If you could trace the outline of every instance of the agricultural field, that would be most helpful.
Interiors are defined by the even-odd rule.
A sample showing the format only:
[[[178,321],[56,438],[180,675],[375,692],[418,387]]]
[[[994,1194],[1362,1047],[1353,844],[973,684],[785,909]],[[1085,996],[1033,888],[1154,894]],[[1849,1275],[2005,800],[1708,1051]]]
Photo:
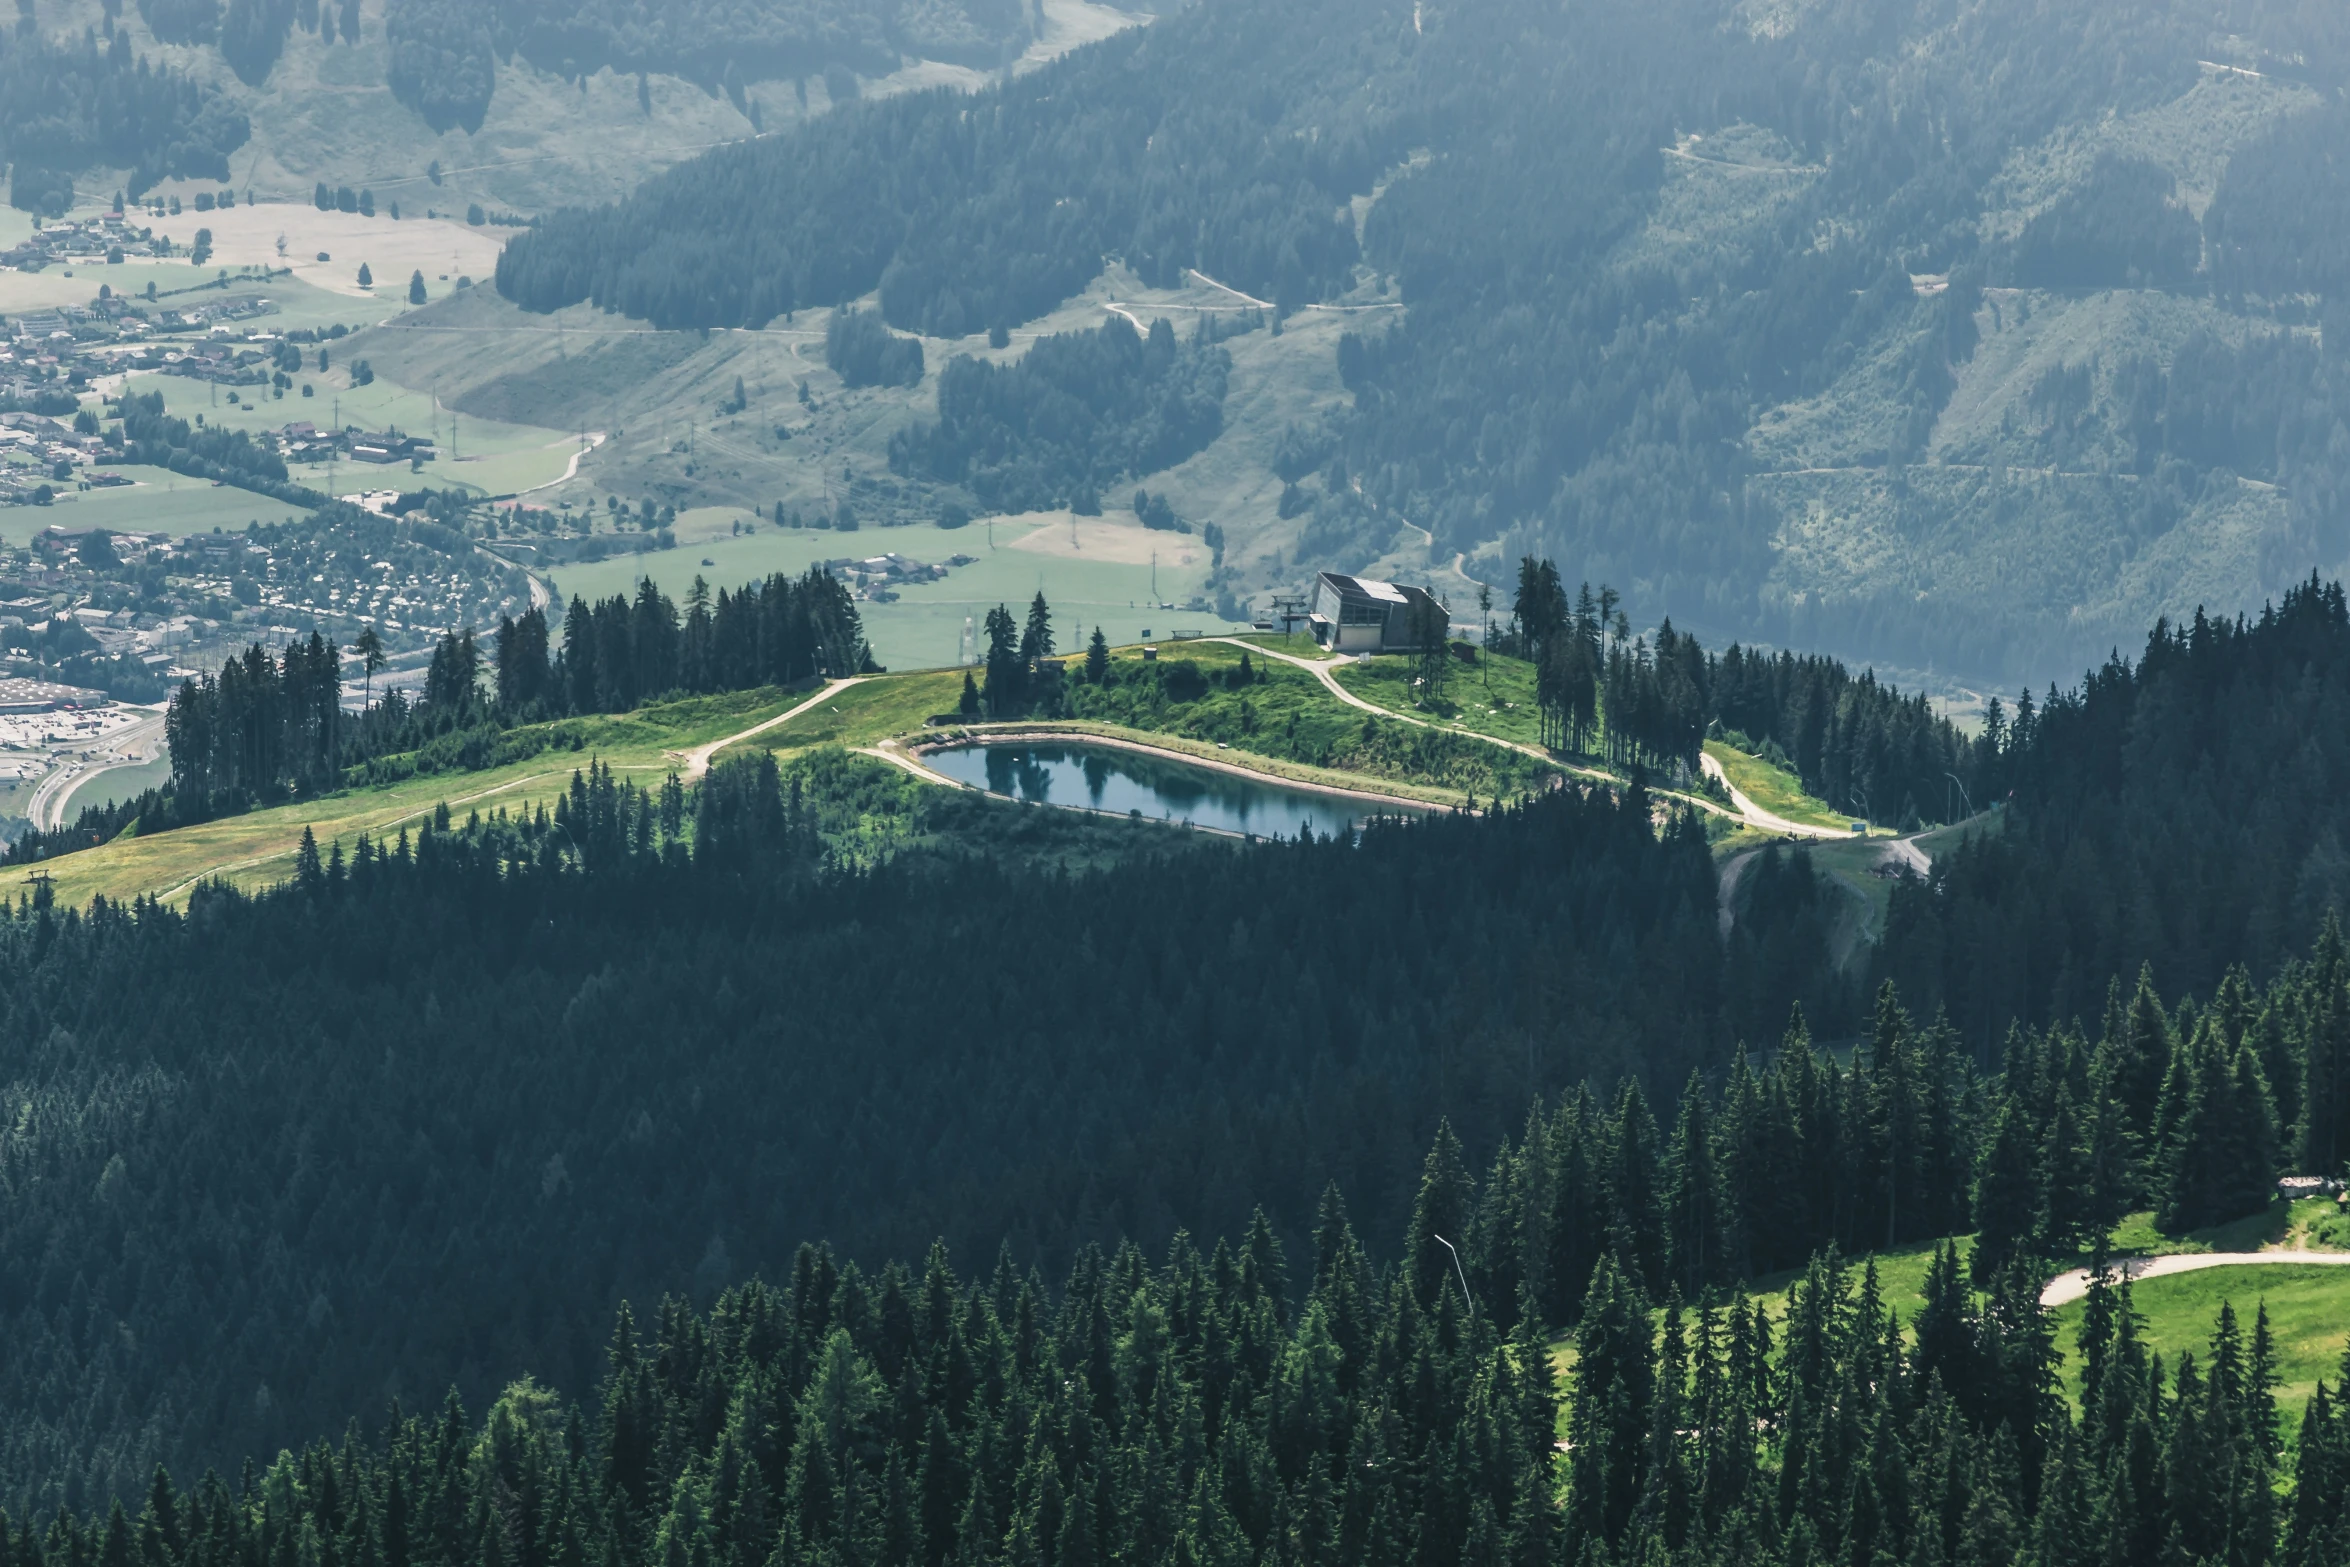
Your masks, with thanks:
[[[582,443],[573,433],[473,419],[437,409],[429,391],[414,391],[380,377],[367,386],[351,385],[350,358],[341,343],[326,344],[331,369],[322,374],[307,368],[296,380],[296,391],[280,399],[256,398],[253,389],[241,389],[238,404],[228,404],[226,391],[211,383],[148,371],[127,377],[131,393],[162,392],[168,412],[192,420],[201,413],[206,423],[258,432],[276,430],[297,421],[434,434],[444,454],[417,474],[404,465],[376,466],[353,463],[288,465],[292,482],[343,495],[379,488],[461,488],[485,495],[510,493],[561,478]],[[316,386],[314,398],[299,395],[304,384]],[[313,367],[317,348],[309,348]]]
[[[892,670],[939,668],[958,663],[967,621],[977,632],[989,610],[1002,603],[1019,616],[1040,589],[1052,608],[1060,653],[1079,652],[1097,624],[1114,644],[1133,643],[1180,628],[1217,632],[1233,629],[1209,612],[1152,609],[1153,551],[1161,554],[1154,574],[1161,601],[1183,602],[1201,591],[1208,571],[1207,548],[1195,537],[1147,532],[1130,519],[1001,518],[947,531],[930,524],[854,530],[779,529],[742,509],[717,506],[680,515],[676,549],[552,569],[563,594],[597,599],[630,592],[646,576],[680,601],[696,575],[729,590],[774,571],[796,573],[821,560],[893,553],[940,565],[959,553],[975,557],[975,564],[952,568],[945,580],[899,585],[897,602],[865,602],[858,606],[878,661]],[[1069,544],[1072,521],[1081,521],[1078,544]],[[731,532],[737,522],[751,525],[748,535]]]
[[[166,756],[153,761],[109,769],[91,774],[74,785],[59,804],[57,820],[69,824],[85,807],[105,805],[117,800],[134,798],[147,790],[165,788],[171,780],[171,766]]]
[[[103,470],[133,480],[131,486],[62,492],[50,507],[23,506],[0,508],[0,541],[20,546],[51,525],[83,533],[99,527],[114,531],[159,532],[176,536],[219,529],[237,531],[254,521],[283,523],[305,515],[305,509],[249,491],[147,465],[110,465]]]
[[[225,268],[214,263],[197,270],[184,259],[150,260],[135,259],[113,264],[89,263],[74,267],[51,267],[35,274],[0,268],[0,315],[92,303],[102,284],[125,296],[142,296],[151,282],[157,289],[156,302],[145,309],[183,307],[249,298],[266,298],[278,307],[275,314],[253,318],[242,325],[271,332],[305,328],[321,330],[339,324],[352,332],[406,310],[404,274],[401,290],[379,289],[374,296],[346,295],[259,269]]]
[[[414,199],[399,219],[389,215],[388,204],[374,216],[319,210],[306,195],[301,199],[276,201],[205,212],[185,208],[178,216],[135,218],[184,250],[200,228],[211,232],[214,268],[289,269],[304,287],[343,297],[346,308],[370,309],[377,318],[407,307],[411,274],[422,272],[431,299],[454,292],[460,279],[488,282],[511,228],[469,225],[446,214],[431,219],[424,199]],[[360,286],[356,273],[362,264],[369,268],[373,286]]]

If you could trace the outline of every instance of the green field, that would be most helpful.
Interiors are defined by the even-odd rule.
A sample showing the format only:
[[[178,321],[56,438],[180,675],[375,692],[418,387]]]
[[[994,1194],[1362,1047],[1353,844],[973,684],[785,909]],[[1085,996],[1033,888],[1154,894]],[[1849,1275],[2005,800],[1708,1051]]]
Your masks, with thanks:
[[[2141,1339],[2173,1366],[2182,1352],[2207,1362],[2213,1328],[2223,1301],[2232,1305],[2248,1346],[2256,1311],[2265,1304],[2276,1345],[2279,1382],[2275,1393],[2288,1441],[2297,1427],[2299,1413],[2320,1377],[2339,1387],[2350,1333],[2350,1268],[2279,1263],[2222,1267],[2138,1281],[2131,1286],[2132,1307],[2142,1319]],[[2063,1378],[2068,1396],[2078,1400],[2080,1369],[2074,1347],[2086,1302],[2075,1302],[2057,1310],[2058,1342],[2069,1355]]]
[[[1444,804],[1461,804],[1467,796],[1459,781],[1412,770],[1378,748],[1349,747],[1362,730],[1363,715],[1331,698],[1309,674],[1273,665],[1266,680],[1246,689],[1249,717],[1244,719],[1243,695],[1214,685],[1193,700],[1101,709],[1080,697],[1076,716],[1054,720],[1016,719],[1000,727],[1125,739],[1227,765],[1242,765],[1273,778]],[[748,742],[760,748],[782,751],[828,744],[863,746],[923,732],[925,718],[956,712],[964,672],[951,669],[868,679],[831,697],[819,707]],[[1179,657],[1216,676],[1237,666],[1242,650],[1223,643],[1204,642],[1161,653],[1170,665]],[[1452,766],[1464,761],[1463,742],[1434,737]],[[1309,759],[1332,737],[1340,746],[1330,766]],[[1465,753],[1467,763],[1481,768],[1498,758],[1482,747]],[[1140,663],[1139,648],[1115,649],[1113,660],[1130,667]],[[1477,793],[1492,798],[1491,774],[1477,772]],[[1296,743],[1288,742],[1290,715],[1297,715]]]
[[[2276,1394],[2288,1441],[2318,1377],[2334,1385],[2342,1375],[2350,1336],[2350,1267],[2283,1263],[2229,1266],[2142,1280],[2131,1285],[2133,1308],[2143,1320],[2141,1339],[2171,1364],[2183,1350],[2204,1359],[2222,1301],[2232,1303],[2248,1342],[2256,1310],[2265,1301],[2277,1344],[2280,1381]],[[2131,1215],[2115,1232],[2116,1249],[2137,1250],[2148,1241],[2168,1252],[2249,1249],[2278,1244],[2317,1250],[2350,1250],[2350,1222],[2335,1212],[2331,1199],[2311,1199],[2187,1237],[2163,1239],[2152,1230],[2148,1214]],[[1923,1286],[1937,1243],[1927,1243],[1846,1260],[1847,1283],[1857,1295],[1865,1267],[1874,1262],[1881,1299],[1905,1323],[1923,1306]],[[2053,1311],[2057,1346],[2066,1358],[2062,1378],[2067,1395],[2078,1403],[2081,1370],[2075,1345],[2086,1304],[2077,1300]],[[1784,1323],[1790,1289],[1803,1275],[1795,1271],[1759,1279],[1750,1287],[1774,1323]],[[1562,1373],[1572,1369],[1572,1337],[1552,1344],[1553,1362]],[[1971,1252],[1971,1237],[1958,1237],[1962,1268]]]
[[[390,289],[375,295],[348,295],[316,287],[290,276],[262,276],[247,268],[208,266],[199,270],[184,260],[131,260],[120,263],[47,268],[35,274],[0,269],[0,314],[92,303],[102,284],[123,295],[142,295],[151,282],[159,297],[147,310],[182,308],[244,298],[267,298],[278,311],[240,324],[264,330],[322,329],[339,323],[354,331],[403,312],[406,303]],[[21,214],[10,214],[19,221],[18,233],[30,232]],[[226,286],[218,286],[223,271],[228,274]]]
[[[840,532],[773,528],[738,508],[705,508],[680,517],[677,549],[554,569],[555,583],[567,595],[596,599],[630,592],[648,574],[670,596],[681,599],[696,574],[730,589],[774,571],[797,573],[818,560],[896,553],[925,563],[942,563],[958,552],[976,557],[975,565],[954,568],[945,580],[900,587],[898,602],[858,605],[878,662],[896,671],[956,665],[966,621],[981,627],[988,610],[1001,603],[1020,616],[1040,589],[1053,609],[1057,641],[1063,654],[1079,651],[1097,624],[1114,644],[1132,643],[1179,628],[1218,632],[1231,629],[1212,614],[1148,608],[1153,573],[1149,565],[1077,558],[1015,547],[1015,542],[1052,529],[1049,523],[996,524],[992,548],[985,523],[947,531],[928,525]],[[1199,590],[1206,577],[1205,549],[1194,545],[1195,565],[1160,564],[1156,572],[1161,599],[1181,602]],[[758,530],[745,537],[730,533],[735,520],[751,520]]]
[[[0,509],[0,539],[19,545],[50,525],[80,532],[102,527],[114,531],[159,532],[177,536],[220,528],[237,532],[253,521],[276,523],[306,515],[303,509],[247,490],[146,465],[112,465],[103,469],[134,480],[132,487],[65,492],[51,507],[15,507]]]
[[[1333,668],[1334,679],[1351,693],[1388,710],[1521,745],[1542,745],[1541,720],[1536,700],[1534,665],[1524,660],[1483,653],[1475,665],[1451,664],[1444,694],[1423,709],[1413,672],[1414,660],[1398,654],[1342,663]]]
[[[579,445],[577,435],[538,427],[497,423],[438,410],[430,393],[407,389],[379,376],[370,386],[350,386],[350,358],[338,344],[329,344],[330,370],[322,375],[311,369],[293,377],[297,390],[275,399],[254,388],[238,389],[240,403],[231,406],[223,387],[157,372],[131,375],[130,391],[163,394],[167,411],[192,420],[201,414],[207,424],[251,431],[271,431],[295,421],[430,434],[438,440],[444,454],[415,475],[405,465],[379,466],[351,463],[289,465],[292,482],[339,494],[423,485],[463,488],[482,494],[502,494],[559,479]],[[299,396],[304,383],[317,388],[313,398]]]
[[[1798,825],[1848,829],[1853,817],[1834,811],[1825,803],[1806,793],[1794,773],[1719,740],[1704,741],[1704,753],[1718,761],[1731,784],[1763,810]]]

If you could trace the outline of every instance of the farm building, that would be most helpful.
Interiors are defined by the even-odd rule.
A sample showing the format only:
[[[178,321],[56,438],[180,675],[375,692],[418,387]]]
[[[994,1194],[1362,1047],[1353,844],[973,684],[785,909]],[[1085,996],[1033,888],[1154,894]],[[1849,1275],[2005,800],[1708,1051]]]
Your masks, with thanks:
[[[1417,649],[1431,634],[1441,638],[1449,628],[1448,608],[1422,588],[1329,572],[1318,573],[1308,611],[1308,623],[1318,643],[1335,651],[1353,653],[1399,652]]]

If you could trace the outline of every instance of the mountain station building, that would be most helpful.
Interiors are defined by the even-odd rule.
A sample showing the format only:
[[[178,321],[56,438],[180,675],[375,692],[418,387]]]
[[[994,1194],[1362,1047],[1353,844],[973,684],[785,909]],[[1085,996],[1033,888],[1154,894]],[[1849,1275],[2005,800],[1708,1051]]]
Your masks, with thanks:
[[[1317,575],[1306,618],[1318,644],[1334,651],[1350,653],[1411,652],[1419,647],[1415,610],[1422,616],[1432,613],[1440,635],[1449,632],[1449,610],[1423,588],[1323,571]]]

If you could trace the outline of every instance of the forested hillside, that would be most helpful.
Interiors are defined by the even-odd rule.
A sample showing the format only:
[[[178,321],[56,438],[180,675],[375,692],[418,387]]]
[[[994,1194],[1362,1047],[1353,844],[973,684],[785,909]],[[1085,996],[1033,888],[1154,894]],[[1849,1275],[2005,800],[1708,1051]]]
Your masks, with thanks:
[[[206,892],[182,915],[151,907],[23,911],[0,923],[0,1073],[21,1105],[1,1246],[13,1332],[0,1451],[7,1494],[64,1497],[141,1484],[153,1461],[221,1465],[458,1380],[474,1397],[527,1368],[568,1389],[587,1386],[614,1302],[781,1272],[798,1241],[825,1238],[871,1265],[945,1237],[960,1255],[991,1255],[1000,1243],[1058,1274],[1084,1243],[1238,1228],[1260,1201],[1293,1240],[1334,1176],[1382,1233],[1395,1234],[1438,1116],[1490,1147],[1539,1089],[1636,1072],[1663,1093],[1723,1051],[1711,861],[1693,823],[1653,835],[1645,804],[1565,793],[1495,819],[1381,828],[1348,845],[1210,849],[1085,877],[917,854],[859,874],[821,868],[833,785],[745,766],[643,794],[595,769],[553,817],[440,829],[387,846],[321,845],[291,891],[254,901]],[[991,809],[860,760],[890,784],[845,795],[849,819]],[[1394,911],[1343,944],[1293,941],[1326,902]]]
[[[2341,18],[2313,6],[2022,4],[1878,14],[1861,27],[1834,6],[1663,4],[1324,7],[1315,0],[1210,0],[996,92],[899,100],[681,167],[613,207],[560,213],[506,252],[500,288],[534,310],[587,300],[668,325],[753,325],[876,290],[892,326],[950,337],[1039,317],[1117,260],[1148,284],[1197,271],[1294,311],[1403,302],[1404,312],[1361,315],[1337,362],[1352,397],[1284,505],[1320,564],[1349,567],[1430,541],[1428,562],[1545,552],[1625,584],[1701,631],[2006,680],[2090,662],[2164,612],[2249,610],[2307,570],[2350,558],[2350,387],[2328,319],[2350,187],[2338,157]]]
[[[1146,338],[1120,317],[1092,332],[1043,338],[1017,363],[1003,368],[964,356],[950,363],[940,377],[937,423],[919,426],[891,442],[892,469],[934,480],[963,484],[990,511],[1021,512],[1071,505],[1078,513],[1100,515],[1103,495],[1121,480],[1147,477],[1204,448],[1220,430],[1229,357],[1203,335],[1181,346],[1166,320],[1154,321]]]
[[[2265,977],[2302,949],[2325,911],[2350,907],[2350,861],[2339,823],[2350,707],[2350,616],[2339,585],[2310,580],[2258,617],[2157,626],[2136,662],[2115,658],[2077,687],[2022,704],[2001,725],[2002,778],[2014,796],[2003,829],[1938,860],[1931,880],[1896,889],[1879,967],[1925,1005],[1942,1005],[1986,1049],[2014,1017],[2051,1021],[2099,1016],[2110,976],[2148,962],[2163,989],[2209,996],[2233,964]]]
[[[0,1088],[19,1109],[1,1146],[1,1490],[29,1517],[153,1491],[153,1551],[284,1528],[280,1511],[150,1488],[157,1461],[190,1475],[363,1422],[334,1476],[337,1551],[411,1562],[487,1473],[435,1462],[431,1501],[403,1469],[421,1440],[472,1453],[460,1415],[375,1438],[387,1402],[485,1401],[526,1370],[554,1392],[519,1395],[545,1434],[615,1355],[614,1413],[559,1440],[565,1472],[519,1557],[668,1560],[694,1518],[710,1553],[805,1552],[846,1533],[874,1560],[944,1561],[1043,1530],[1065,1555],[1209,1532],[1232,1542],[1342,1537],[1296,1519],[1359,1508],[1363,1557],[1526,1530],[1585,1552],[1713,1542],[1765,1561],[1797,1539],[1949,1540],[1951,1556],[2113,1509],[2243,1541],[2247,1562],[2326,1535],[2258,1504],[2282,1460],[2264,1436],[2263,1336],[2220,1322],[2213,1374],[2142,1360],[2118,1305],[2082,1344],[2091,1410],[2077,1427],[2052,1395],[2039,1273],[2133,1211],[2174,1233],[2259,1208],[2277,1171],[2334,1169],[2350,1146],[2350,964],[2328,897],[2276,915],[2274,956],[2234,970],[2227,925],[2207,926],[2208,984],[2127,930],[2095,983],[2103,1011],[1987,1038],[1916,934],[1971,893],[1957,870],[1897,891],[1887,967],[1917,976],[1863,998],[1827,963],[1804,854],[1770,851],[1725,930],[1703,831],[1629,789],[1566,787],[1483,814],[1371,825],[1355,842],[1229,844],[1121,822],[1084,825],[1077,873],[1027,857],[1047,814],[932,790],[877,761],[824,752],[636,783],[589,759],[553,812],[435,817],[390,842],[306,843],[285,888],[64,911],[36,884],[0,921]],[[2017,779],[2001,832],[1946,863],[2061,889],[2042,860],[2066,806],[2097,821],[2098,738],[2120,730],[2209,773],[2156,718],[2213,686],[2252,746],[2302,744],[2298,698],[2350,631],[2339,588],[2311,585],[2262,623],[2157,634],[2146,662],[2022,713],[1968,755]],[[1720,1293],[1820,1253],[1913,1245],[1972,1230],[1972,1253],[1938,1258],[1923,1313],[1895,1339],[1880,1294],[1818,1264],[1783,1329]],[[1824,695],[1867,726],[1899,717],[1829,665],[1707,657],[1690,645],[1688,682],[1766,725]],[[1492,1467],[1503,1403],[1547,1440],[1544,1341],[1575,1329],[1566,1455]],[[1512,636],[1572,647],[1600,618],[1533,564]],[[1710,1419],[1752,1444],[1697,1507],[1640,1500],[1676,1486]],[[1859,1510],[1762,1477],[1866,1463],[1880,1500]],[[749,1400],[684,1369],[723,1342],[778,1361]],[[500,669],[519,705],[559,688],[545,640],[516,632]],[[2296,774],[2253,754],[2242,787],[2290,832]],[[2325,1502],[2338,1417],[2317,1403],[2298,1495]],[[934,1256],[921,1285],[891,1265],[932,1243],[997,1271],[969,1297]],[[1743,1416],[1702,1415],[1709,1355],[1746,1364]],[[2122,1450],[2233,1455],[2235,1479],[2110,1462]],[[616,600],[581,612],[578,646],[639,648]],[[1961,1517],[1903,1500],[1925,1464],[1973,1497]],[[801,1438],[820,1408],[872,1428],[821,1457]],[[623,1301],[661,1322],[662,1354],[606,1335]],[[2189,837],[2161,792],[2134,806],[2148,840]],[[1207,1261],[1181,1236],[1243,1233],[1246,1246]],[[749,592],[722,601],[736,635],[771,601]],[[1795,1001],[1852,1048],[1817,1052]],[[1162,1284],[1122,1242],[1174,1250]],[[1821,1394],[1822,1355],[1859,1357]],[[1459,1425],[1433,1387],[1468,1387]],[[1334,1181],[1367,1237],[1347,1239]]]
[[[459,1397],[302,1445],[230,1482],[155,1474],[132,1500],[7,1533],[11,1556],[182,1566],[307,1554],[386,1563],[872,1562],[878,1567],[984,1562],[1404,1567],[1416,1563],[1913,1561],[2083,1567],[2112,1560],[2342,1561],[2347,1428],[2321,1383],[2288,1454],[2274,1390],[2280,1353],[2265,1309],[2216,1311],[2207,1356],[2150,1354],[2125,1286],[2100,1269],[2073,1342],[2061,1345],[2028,1272],[2006,1272],[1985,1304],[1967,1288],[1954,1248],[1938,1251],[1919,1302],[1889,1300],[1877,1273],[1815,1258],[1777,1323],[1752,1300],[1669,1302],[1661,1316],[1613,1256],[1594,1268],[1564,1384],[1532,1317],[1511,1331],[1479,1303],[1436,1239],[1469,1187],[1442,1136],[1427,1162],[1397,1267],[1375,1261],[1331,1186],[1297,1262],[1261,1219],[1212,1249],[1179,1235],[1155,1265],[1136,1244],[1082,1252],[1057,1291],[1008,1257],[967,1276],[943,1248],[869,1272],[812,1246],[793,1258],[788,1287],[757,1282],[612,1321],[594,1395],[511,1381],[476,1426]],[[2055,1389],[2068,1354],[2084,1366],[2078,1416]]]
[[[1019,0],[941,0],[921,7],[875,4],[868,0],[754,0],[746,5],[677,0],[651,7],[609,0],[492,0],[488,3],[454,3],[450,0],[390,0],[384,27],[393,47],[391,88],[437,131],[453,124],[477,131],[494,92],[500,59],[518,54],[538,67],[568,75],[603,71],[676,74],[737,98],[749,84],[835,73],[854,97],[854,75],[884,76],[897,67],[899,51],[990,68],[1017,54],[1029,38],[1028,18]]]
[[[1352,227],[1332,212],[1401,151],[1392,133],[1367,141],[1358,105],[1400,61],[1407,14],[1387,0],[1368,8],[1324,0],[1201,6],[1079,52],[1067,62],[978,97],[936,91],[863,106],[795,133],[697,158],[610,209],[562,211],[500,259],[499,289],[542,311],[585,299],[669,326],[762,325],[793,310],[853,300],[878,287],[891,325],[951,337],[1037,317],[1095,277],[1106,251],[1117,250],[1147,279],[1172,281],[1186,265],[1296,304],[1346,287],[1358,252]],[[1268,124],[1302,126],[1319,113],[1333,118],[1329,137],[1268,136]],[[1378,23],[1366,50],[1365,16]]]
[[[72,203],[72,176],[94,165],[132,170],[129,194],[135,196],[165,177],[229,179],[228,156],[247,141],[247,117],[220,94],[135,54],[123,33],[103,43],[90,34],[69,42],[49,40],[33,25],[0,32],[0,160],[11,164],[11,204],[20,209],[59,215]]]

